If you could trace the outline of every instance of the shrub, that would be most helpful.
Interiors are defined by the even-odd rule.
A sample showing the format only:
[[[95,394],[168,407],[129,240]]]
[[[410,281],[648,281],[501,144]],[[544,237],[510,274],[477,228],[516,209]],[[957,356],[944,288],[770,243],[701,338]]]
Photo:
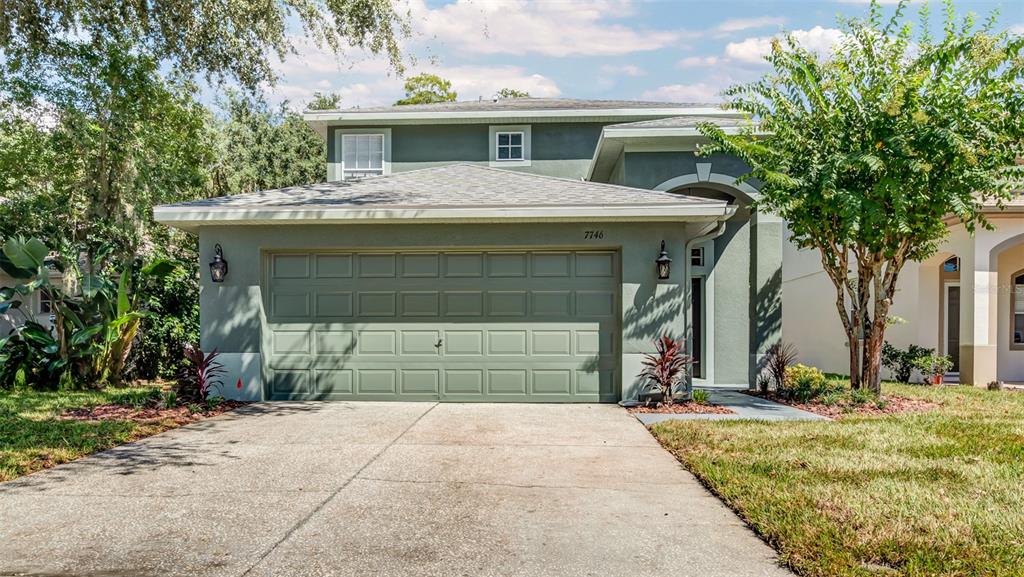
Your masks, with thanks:
[[[767,372],[769,379],[758,379],[758,384],[762,393],[767,393],[769,383],[774,383],[777,391],[783,386],[787,368],[795,362],[798,356],[797,348],[791,343],[779,342],[772,345],[766,352],[765,369]]]
[[[1003,383],[997,379],[993,381],[989,382],[987,386],[988,390],[994,391],[998,391],[1003,389]]]
[[[928,379],[935,377],[942,376],[952,368],[952,359],[948,356],[937,355],[931,354],[914,360],[913,365]]]
[[[212,389],[222,387],[223,383],[219,378],[226,373],[221,363],[216,360],[220,353],[216,349],[209,353],[205,353],[197,346],[189,346],[184,347],[185,364],[177,381],[177,396],[190,403],[207,400]]]
[[[687,368],[694,360],[685,353],[685,341],[681,339],[677,341],[668,336],[663,336],[655,342],[656,353],[644,355],[643,364],[644,368],[637,377],[647,379],[652,383],[652,388],[658,389],[662,395],[662,403],[671,404],[674,387],[685,377]]]
[[[914,363],[917,359],[934,354],[934,349],[923,347],[913,344],[906,349],[900,349],[892,345],[887,340],[882,346],[881,361],[882,365],[891,371],[895,380],[902,383],[909,383],[911,377],[912,371],[915,367]]]
[[[782,387],[778,389],[778,393],[785,399],[803,403],[825,396],[840,392],[844,389],[841,381],[829,381],[823,372],[816,368],[799,364],[790,366],[786,369]]]
[[[691,394],[691,398],[695,403],[700,404],[707,404],[709,399],[709,391],[702,389],[694,389]]]

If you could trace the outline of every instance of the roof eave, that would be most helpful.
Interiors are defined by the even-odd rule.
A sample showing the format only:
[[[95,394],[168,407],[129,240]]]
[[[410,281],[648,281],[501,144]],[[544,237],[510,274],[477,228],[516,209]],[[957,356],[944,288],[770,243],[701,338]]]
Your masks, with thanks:
[[[544,206],[497,208],[491,207],[444,208],[428,207],[407,207],[387,209],[359,208],[318,208],[288,207],[260,208],[221,208],[160,206],[154,208],[154,220],[180,229],[193,231],[203,226],[317,224],[421,224],[483,222],[577,222],[584,219],[588,222],[661,222],[714,221],[727,219],[735,213],[735,207],[719,202],[671,205],[584,206]]]
[[[715,107],[682,107],[644,108],[631,108],[531,109],[458,111],[382,111],[370,112],[348,111],[304,111],[303,118],[308,122],[327,122],[333,124],[361,124],[377,122],[444,121],[467,121],[500,120],[530,118],[554,120],[588,118],[652,118],[672,116],[712,116],[731,117],[736,115],[735,111],[730,111]]]

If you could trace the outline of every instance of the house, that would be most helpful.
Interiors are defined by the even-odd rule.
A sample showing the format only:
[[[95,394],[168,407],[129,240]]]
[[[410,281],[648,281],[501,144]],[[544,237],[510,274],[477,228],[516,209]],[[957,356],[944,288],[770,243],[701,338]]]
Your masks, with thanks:
[[[983,386],[993,381],[1024,382],[1024,217],[1024,198],[1018,197],[1005,204],[1004,209],[990,204],[984,210],[993,230],[978,228],[972,236],[959,222],[949,221],[949,235],[933,257],[923,262],[909,262],[899,277],[892,313],[900,320],[886,330],[886,340],[902,349],[913,343],[930,348],[953,359],[952,378],[962,383]],[[802,362],[833,372],[849,372],[848,348],[835,306],[834,288],[821,266],[817,250],[799,250],[787,241],[784,250],[783,283],[783,337],[797,346]]]
[[[661,334],[685,337],[694,360],[693,383],[747,385],[756,381],[760,355],[780,337],[782,222],[750,210],[757,188],[735,180],[747,171],[736,157],[696,157],[697,123],[710,120],[731,131],[744,120],[713,105],[525,98],[307,112],[304,118],[327,140],[327,183],[156,207],[156,220],[198,234],[203,260],[227,265],[226,275],[215,283],[204,262],[201,281],[201,347],[219,351],[228,373],[224,394],[245,399],[336,399],[561,402],[612,402],[636,397],[644,384],[637,378],[643,357]]]

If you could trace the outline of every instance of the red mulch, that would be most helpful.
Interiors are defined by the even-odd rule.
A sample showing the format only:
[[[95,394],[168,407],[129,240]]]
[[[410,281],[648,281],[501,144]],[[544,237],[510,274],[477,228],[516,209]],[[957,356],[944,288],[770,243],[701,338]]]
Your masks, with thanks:
[[[97,421],[104,420],[128,420],[138,422],[148,422],[163,421],[169,419],[180,425],[197,421],[222,414],[245,404],[237,401],[224,401],[209,410],[205,405],[200,405],[204,410],[193,413],[186,406],[178,406],[167,408],[136,408],[131,406],[112,404],[99,405],[95,407],[71,409],[61,414],[59,418],[69,420]]]
[[[631,407],[627,409],[630,413],[648,413],[671,414],[733,414],[732,410],[721,406],[709,404],[702,404],[689,401],[667,405],[662,404],[655,406],[643,406]]]
[[[855,404],[847,402],[838,403],[833,405],[826,405],[819,402],[799,403],[778,396],[771,392],[763,394],[758,391],[743,391],[747,394],[762,397],[783,404],[830,418],[837,419],[848,416],[878,416],[924,412],[937,409],[941,404],[920,399],[910,398],[893,395],[886,395],[882,397],[885,403],[881,409],[874,403]]]

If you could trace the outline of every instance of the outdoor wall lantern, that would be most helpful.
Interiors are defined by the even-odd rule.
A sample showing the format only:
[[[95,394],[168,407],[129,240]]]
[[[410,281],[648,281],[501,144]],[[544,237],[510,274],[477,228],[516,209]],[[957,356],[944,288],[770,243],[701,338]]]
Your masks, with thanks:
[[[657,278],[660,280],[668,280],[670,273],[670,264],[672,260],[667,254],[664,240],[661,241],[661,250],[659,255],[655,261],[657,272]]]
[[[215,254],[213,259],[209,264],[212,281],[216,283],[220,283],[223,282],[228,272],[228,263],[223,257],[221,245],[219,243],[215,245]]]

